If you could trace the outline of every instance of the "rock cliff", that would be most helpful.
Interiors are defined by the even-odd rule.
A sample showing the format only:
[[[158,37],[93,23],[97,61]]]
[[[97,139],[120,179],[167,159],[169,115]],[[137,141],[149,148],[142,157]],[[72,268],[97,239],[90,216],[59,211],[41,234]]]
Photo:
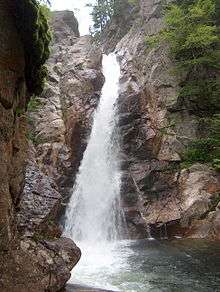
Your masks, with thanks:
[[[57,291],[64,286],[70,276],[70,272],[80,258],[80,250],[70,239],[60,238],[61,231],[57,223],[62,207],[74,182],[74,177],[85,149],[87,136],[90,130],[92,114],[97,105],[103,81],[101,70],[101,52],[91,44],[91,37],[79,37],[78,24],[72,12],[57,12],[52,16],[53,37],[52,52],[48,64],[49,75],[45,89],[41,96],[30,99],[30,85],[27,74],[32,68],[26,69],[32,64],[26,54],[26,40],[18,28],[20,16],[16,8],[17,2],[9,1],[0,1],[1,42],[0,55],[0,75],[1,139],[1,167],[0,171],[1,183],[0,210],[0,257],[2,264],[0,268],[0,290],[5,292],[12,291]],[[24,1],[23,12],[28,11],[37,5],[35,1],[29,2]],[[15,14],[18,19],[15,23],[13,18]]]
[[[44,92],[41,96],[31,100],[28,108],[29,140],[30,148],[29,161],[26,174],[26,184],[24,190],[24,195],[20,203],[20,209],[18,213],[19,225],[21,232],[25,234],[42,233],[50,237],[59,235],[61,232],[58,227],[58,223],[71,193],[76,173],[86,146],[92,120],[92,114],[98,103],[101,88],[104,80],[101,70],[101,65],[102,55],[100,50],[93,45],[90,36],[79,37],[78,24],[74,16],[73,12],[67,11],[53,12],[51,23],[51,27],[53,34],[53,40],[51,48],[51,54],[47,64],[49,73]]]
[[[115,30],[114,20],[104,33],[103,42],[104,51],[116,50],[121,66],[122,75],[120,89],[120,97],[118,102],[119,112],[119,124],[121,136],[121,154],[123,174],[122,189],[122,199],[131,237],[145,237],[150,227],[152,235],[157,237],[178,236],[186,236],[200,238],[220,239],[219,202],[220,178],[219,174],[207,166],[197,164],[188,169],[181,169],[180,163],[182,158],[182,154],[190,139],[198,137],[198,118],[186,104],[180,106],[179,97],[179,83],[181,79],[173,74],[174,64],[170,57],[167,45],[163,44],[155,48],[150,47],[146,41],[146,37],[155,35],[164,27],[163,20],[163,1],[141,0],[139,4],[139,12],[135,12],[133,19],[120,41],[112,37],[111,32]]]

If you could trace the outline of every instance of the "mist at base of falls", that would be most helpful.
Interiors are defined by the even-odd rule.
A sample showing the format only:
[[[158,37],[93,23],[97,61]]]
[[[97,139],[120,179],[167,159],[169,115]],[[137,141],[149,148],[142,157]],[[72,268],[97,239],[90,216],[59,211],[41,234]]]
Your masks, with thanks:
[[[206,292],[217,291],[220,284],[218,281],[219,277],[220,264],[217,256],[220,251],[218,245],[203,242],[179,240],[172,242],[168,241],[146,240],[131,241],[122,239],[123,228],[126,228],[120,204],[120,186],[121,176],[118,156],[119,150],[116,126],[117,116],[116,102],[118,97],[118,86],[120,75],[120,68],[113,53],[108,56],[103,56],[103,72],[105,76],[105,83],[103,87],[102,94],[98,108],[94,115],[94,120],[90,137],[79,171],[73,193],[66,212],[64,236],[70,237],[81,248],[82,256],[79,262],[73,270],[69,283],[78,284],[124,292],[158,292],[162,291],[171,292]]]
[[[119,147],[117,141],[117,135],[115,130],[116,120],[116,107],[115,103],[118,97],[118,93],[120,73],[120,67],[114,54],[103,55],[103,71],[105,78],[105,83],[103,87],[99,105],[94,115],[94,119],[91,134],[81,164],[71,199],[66,212],[65,226],[65,230],[64,234],[76,241],[85,241],[89,244],[96,244],[102,242],[114,241],[120,238],[123,218],[122,211],[120,207],[120,183],[121,179],[118,155]]]
[[[78,284],[123,292],[215,292],[219,291],[220,281],[219,273],[220,269],[220,260],[218,256],[220,252],[220,247],[218,243],[199,240],[190,240],[180,239],[171,241],[167,240],[160,241],[147,239],[134,241],[126,240],[120,241],[101,247],[98,244],[97,248],[82,245],[82,251],[85,253],[80,262],[73,270],[72,276],[70,280],[70,284]]]
[[[120,193],[121,177],[118,153],[119,149],[116,126],[117,116],[117,110],[116,103],[118,96],[120,72],[120,67],[114,54],[103,55],[103,73],[105,77],[105,83],[103,87],[99,105],[94,115],[94,119],[92,129],[79,171],[76,182],[70,202],[66,211],[64,236],[70,237],[77,243],[82,252],[82,258],[73,273],[73,280],[77,278],[85,283],[104,287],[108,286],[107,282],[101,286],[104,275],[110,274],[117,269],[125,268],[127,264],[122,254],[115,253],[122,237],[122,231],[125,226],[123,213],[120,204]],[[101,281],[94,279],[93,272],[96,276],[101,274]]]

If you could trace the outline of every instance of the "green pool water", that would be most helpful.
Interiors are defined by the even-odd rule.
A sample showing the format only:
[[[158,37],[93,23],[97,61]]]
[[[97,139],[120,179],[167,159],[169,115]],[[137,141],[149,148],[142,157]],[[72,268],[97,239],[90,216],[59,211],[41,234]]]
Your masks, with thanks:
[[[191,240],[183,240],[179,239],[174,241],[141,240],[135,241],[122,241],[115,243],[98,244],[95,246],[88,246],[85,242],[80,244],[82,249],[83,255],[79,265],[73,271],[70,283],[77,284],[83,284],[116,291],[131,292],[157,292],[161,291],[174,292],[207,292],[220,291],[220,244],[205,241]]]

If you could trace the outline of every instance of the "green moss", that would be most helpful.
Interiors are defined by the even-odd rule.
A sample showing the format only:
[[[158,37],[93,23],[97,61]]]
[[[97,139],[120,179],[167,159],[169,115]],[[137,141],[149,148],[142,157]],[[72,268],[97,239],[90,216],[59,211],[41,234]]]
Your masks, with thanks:
[[[214,159],[213,162],[213,167],[218,171],[220,171],[220,159]]]
[[[32,97],[29,102],[28,105],[27,109],[29,113],[30,112],[35,112],[39,110],[42,106],[42,102],[40,101],[41,100],[35,97]]]
[[[49,28],[48,21],[45,14],[45,8],[40,5],[37,0],[15,0],[13,4],[13,10],[16,26],[20,35],[22,42],[24,46],[25,54],[26,68],[25,66],[26,81],[28,89],[30,95],[38,95],[42,92],[44,85],[45,79],[47,75],[47,70],[44,65],[50,54],[49,46],[51,39],[51,33]]]
[[[41,144],[48,143],[49,141],[48,139],[40,137],[41,136],[36,136],[36,135],[32,129],[31,128],[27,134],[27,139],[32,142],[35,146],[37,146]]]
[[[16,115],[19,116],[23,115],[24,113],[25,112],[23,108],[21,108],[17,107],[15,111]]]

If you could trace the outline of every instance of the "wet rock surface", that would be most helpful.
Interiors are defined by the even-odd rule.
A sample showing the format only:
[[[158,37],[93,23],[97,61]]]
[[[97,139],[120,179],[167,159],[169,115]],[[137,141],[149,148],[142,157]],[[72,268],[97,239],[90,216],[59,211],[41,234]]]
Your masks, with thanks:
[[[55,225],[54,220],[56,223],[56,218],[61,202],[61,197],[60,193],[56,189],[53,179],[44,174],[40,169],[35,159],[36,154],[33,147],[30,146],[28,163],[26,167],[25,186],[23,192],[21,201],[19,205],[19,209],[17,215],[18,228],[21,233],[26,236],[32,236],[37,234],[41,234],[53,237],[59,237],[61,233],[57,225]]]
[[[98,103],[102,86],[104,81],[101,69],[102,54],[100,50],[92,44],[92,40],[90,36],[79,37],[78,27],[76,21],[72,12],[69,11],[53,12],[53,17],[51,22],[54,38],[51,50],[51,56],[48,62],[49,75],[44,93],[38,99],[38,104],[37,109],[29,109],[30,126],[36,150],[36,160],[42,172],[53,179],[58,188],[63,198],[63,202],[67,202],[74,183],[74,178],[79,166],[82,156],[87,144],[87,139],[89,135],[91,127],[93,113]]]
[[[154,237],[183,236],[217,239],[219,238],[218,208],[219,196],[219,174],[208,167],[196,165],[187,170],[181,170],[180,163],[182,159],[182,154],[191,139],[198,137],[198,117],[193,114],[187,104],[180,103],[178,97],[179,83],[184,76],[176,76],[170,73],[174,69],[174,65],[169,56],[169,49],[165,43],[155,48],[149,47],[145,37],[157,34],[163,27],[162,1],[142,0],[140,4],[140,11],[131,24],[131,28],[119,42],[110,36],[104,49],[116,49],[121,67],[120,96],[118,102],[119,119],[118,123],[121,139],[121,164],[123,172],[121,193],[125,214],[129,229],[129,236],[133,238],[142,238],[149,235],[149,226]]]
[[[8,250],[15,236],[14,215],[14,210],[20,198],[24,178],[27,143],[25,139],[26,133],[26,118],[17,114],[16,111],[17,107],[24,109],[27,100],[27,96],[24,72],[25,63],[24,54],[21,41],[14,25],[12,16],[9,12],[9,4],[4,1],[0,1],[0,35],[2,42],[0,49],[0,137],[0,223],[0,250]]]
[[[76,264],[80,258],[80,250],[71,240],[64,238],[53,241],[39,241],[37,242],[27,238],[20,241],[19,245],[15,246],[8,252],[0,255],[3,260],[0,269],[1,274],[0,283],[0,289],[4,292],[26,292],[31,291],[35,292],[52,291],[57,291],[61,289],[70,277],[70,271]]]
[[[57,291],[63,287],[69,278],[71,270],[79,260],[81,254],[80,250],[70,239],[60,238],[61,232],[56,221],[60,209],[62,196],[58,179],[64,174],[63,169],[71,168],[68,160],[72,152],[67,146],[66,125],[64,121],[59,92],[60,88],[55,86],[60,80],[60,70],[64,68],[62,62],[59,70],[52,70],[48,80],[48,85],[43,96],[28,105],[29,114],[27,119],[25,112],[29,98],[24,75],[25,63],[23,47],[17,32],[9,7],[5,1],[0,1],[0,21],[3,28],[0,32],[2,43],[0,50],[0,103],[1,119],[0,134],[1,138],[0,147],[1,151],[0,160],[1,167],[0,172],[1,181],[0,186],[0,269],[0,292],[30,292]],[[71,40],[79,41],[78,25],[73,13],[66,12],[57,14],[56,25],[62,20],[58,28],[63,30],[56,33],[61,36],[65,30],[68,37],[67,41],[69,50],[73,44]],[[81,44],[87,46],[81,59],[91,61],[84,56],[89,55],[90,39],[84,38]],[[97,87],[95,73],[87,72],[85,80],[90,81]],[[59,61],[55,59],[53,67]],[[75,121],[68,127],[75,126]],[[70,141],[75,145],[74,138]],[[30,126],[27,130],[27,121]],[[79,142],[79,131],[77,137]]]
[[[109,290],[105,290],[92,287],[79,285],[74,285],[68,284],[70,285],[67,285],[65,289],[64,288],[63,292],[114,292],[116,291]]]

